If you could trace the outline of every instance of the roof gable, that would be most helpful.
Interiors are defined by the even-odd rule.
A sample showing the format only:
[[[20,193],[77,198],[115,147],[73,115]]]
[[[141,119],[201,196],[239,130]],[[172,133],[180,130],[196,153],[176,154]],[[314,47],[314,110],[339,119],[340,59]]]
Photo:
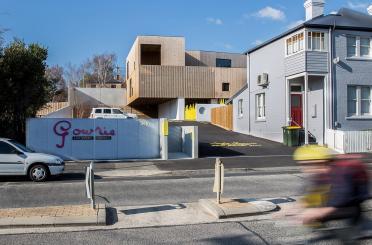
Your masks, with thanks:
[[[245,54],[251,53],[267,45],[272,43],[305,27],[314,28],[328,28],[332,27],[336,29],[356,30],[367,31],[372,31],[372,16],[360,12],[345,8],[341,8],[336,14],[332,14],[320,16],[305,22],[265,42],[245,52]]]

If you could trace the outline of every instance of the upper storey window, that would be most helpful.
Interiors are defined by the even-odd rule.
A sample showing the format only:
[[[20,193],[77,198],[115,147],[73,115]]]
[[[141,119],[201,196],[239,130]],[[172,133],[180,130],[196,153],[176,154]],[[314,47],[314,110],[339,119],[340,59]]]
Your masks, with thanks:
[[[286,40],[286,51],[287,55],[290,55],[301,51],[304,50],[304,33],[300,33],[291,37]]]
[[[347,57],[354,57],[359,58],[357,57],[366,58],[372,58],[371,43],[372,45],[372,38],[367,37],[351,36],[347,36]]]
[[[145,44],[141,44],[140,59],[141,57],[141,65],[161,65],[161,45]]]
[[[231,59],[223,59],[217,58],[216,61],[216,67],[220,67],[231,68]]]
[[[307,49],[313,51],[327,51],[327,45],[325,35],[325,33],[321,32],[308,32],[307,35]]]
[[[347,38],[347,57],[354,57],[358,55],[356,55],[357,53],[357,41],[356,37],[350,37],[352,36],[348,37]]]

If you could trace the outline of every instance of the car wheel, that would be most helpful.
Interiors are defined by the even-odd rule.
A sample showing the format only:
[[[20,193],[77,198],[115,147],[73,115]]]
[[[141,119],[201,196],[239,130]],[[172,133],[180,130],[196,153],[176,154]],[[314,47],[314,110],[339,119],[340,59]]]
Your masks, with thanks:
[[[41,182],[46,180],[48,176],[48,168],[43,165],[33,165],[29,171],[29,176],[31,180],[37,182]]]

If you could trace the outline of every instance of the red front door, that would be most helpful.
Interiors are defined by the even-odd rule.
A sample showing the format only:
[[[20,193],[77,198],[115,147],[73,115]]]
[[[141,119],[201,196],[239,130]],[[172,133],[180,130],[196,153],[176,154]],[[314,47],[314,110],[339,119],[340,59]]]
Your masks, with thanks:
[[[291,117],[292,119],[291,126],[299,126],[303,127],[303,116],[302,99],[302,95],[300,94],[291,94]]]

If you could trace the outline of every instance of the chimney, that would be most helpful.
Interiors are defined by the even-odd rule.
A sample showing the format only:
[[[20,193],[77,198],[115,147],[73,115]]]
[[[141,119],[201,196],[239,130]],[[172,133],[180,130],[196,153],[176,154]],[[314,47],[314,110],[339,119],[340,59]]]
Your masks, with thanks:
[[[367,9],[367,10],[370,16],[371,14],[372,16],[372,5],[370,5]]]
[[[306,12],[306,21],[310,20],[317,17],[321,16],[324,14],[324,10],[325,0],[306,0],[304,4],[304,5]]]
[[[121,77],[120,76],[120,68],[118,65],[116,68],[116,80],[120,81]]]

